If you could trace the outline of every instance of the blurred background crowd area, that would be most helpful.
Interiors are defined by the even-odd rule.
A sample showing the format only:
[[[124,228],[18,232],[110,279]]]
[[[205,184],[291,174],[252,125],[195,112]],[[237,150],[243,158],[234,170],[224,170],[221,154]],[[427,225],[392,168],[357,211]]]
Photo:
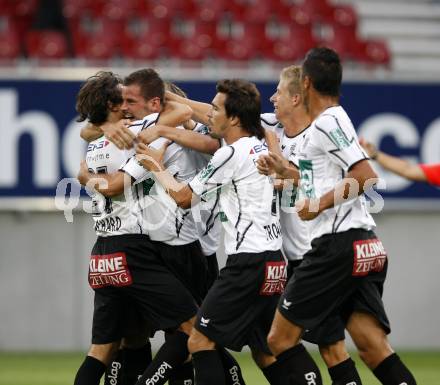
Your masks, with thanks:
[[[85,66],[117,63],[122,66],[138,61],[173,60],[198,66],[206,63],[235,62],[250,66],[263,62],[282,64],[300,61],[309,48],[318,45],[326,45],[337,50],[347,65],[375,70],[379,68],[385,71],[420,71],[438,72],[440,55],[440,3],[429,0],[172,0],[0,0],[0,66],[14,66],[18,63],[59,64],[60,59],[70,64]]]

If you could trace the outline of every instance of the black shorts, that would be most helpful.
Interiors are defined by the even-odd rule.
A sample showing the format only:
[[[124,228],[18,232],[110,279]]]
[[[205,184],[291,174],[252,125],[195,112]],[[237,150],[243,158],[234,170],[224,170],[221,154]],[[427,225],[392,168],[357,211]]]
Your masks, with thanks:
[[[185,245],[172,246],[161,242],[155,242],[161,257],[164,263],[184,285],[190,292],[198,304],[200,305],[208,290],[208,267],[207,260],[202,251],[199,241],[196,241]]]
[[[345,325],[341,321],[339,317],[332,317],[325,320],[318,326],[311,330],[305,330],[302,337],[305,341],[322,346],[326,346],[345,339]],[[298,260],[289,260],[287,267],[287,280],[289,281],[293,275],[295,270],[301,263],[302,259]]]
[[[312,241],[312,249],[305,254],[303,261],[295,270],[280,301],[278,309],[287,319],[306,330],[317,331],[317,338],[323,337],[326,328],[334,329],[335,337],[346,324],[350,315],[355,311],[366,312],[374,316],[379,322],[387,334],[390,332],[390,325],[382,301],[383,285],[386,277],[387,267],[387,257],[382,245],[373,232],[360,229],[352,229],[341,233],[325,235]],[[326,341],[317,341],[323,345]]]
[[[198,313],[195,328],[200,332],[219,345],[239,352],[243,346],[248,345],[252,348],[270,354],[267,344],[266,339],[271,326],[280,294],[284,289],[286,278],[286,265],[280,251],[268,251],[261,253],[242,253],[229,255],[225,267],[221,269],[219,277],[209,291]]]
[[[116,341],[127,334],[127,325],[139,323],[139,315],[148,322],[152,330],[175,329],[183,322],[188,320],[196,314],[197,306],[191,294],[185,287],[163,263],[155,246],[146,235],[128,234],[116,236],[98,238],[93,248],[89,266],[89,283],[95,292],[95,303],[92,332],[92,344],[102,344]]]
[[[208,272],[207,284],[208,290],[209,290],[219,275],[219,268],[218,264],[217,255],[218,254],[214,253],[213,254],[205,256],[207,262]]]

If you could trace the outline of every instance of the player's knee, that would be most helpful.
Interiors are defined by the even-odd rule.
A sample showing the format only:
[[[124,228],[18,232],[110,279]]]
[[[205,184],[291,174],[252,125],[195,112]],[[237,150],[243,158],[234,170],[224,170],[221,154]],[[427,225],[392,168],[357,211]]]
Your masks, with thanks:
[[[193,329],[188,340],[188,349],[190,353],[193,353],[204,350],[213,350],[215,347],[215,343],[210,340],[208,340],[210,339],[199,332],[197,330]]]
[[[119,341],[117,342],[105,344],[92,344],[92,345],[88,353],[88,356],[90,356],[100,361],[106,365],[108,365],[119,348]]]
[[[346,349],[344,341],[339,341],[334,344],[322,346],[320,344],[319,349],[321,356],[328,367],[332,367],[348,359],[349,355]]]
[[[281,336],[279,334],[272,330],[268,333],[267,339],[267,343],[271,352],[276,356],[281,353],[284,349],[283,348],[283,339],[279,337]]]

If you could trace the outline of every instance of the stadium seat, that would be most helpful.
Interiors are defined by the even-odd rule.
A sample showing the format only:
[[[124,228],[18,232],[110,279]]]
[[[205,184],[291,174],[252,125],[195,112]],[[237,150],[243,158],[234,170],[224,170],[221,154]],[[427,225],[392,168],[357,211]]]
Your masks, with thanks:
[[[68,53],[66,37],[62,32],[50,30],[32,30],[27,33],[25,41],[26,51],[30,58],[47,59],[59,59],[67,57]]]
[[[121,46],[121,52],[124,58],[138,60],[151,60],[156,59],[160,57],[161,51],[160,46],[151,42],[148,38],[148,36],[144,36],[139,39],[133,36],[126,35]]]
[[[94,33],[96,34],[84,35],[76,38],[75,43],[75,49],[76,57],[92,60],[107,60],[112,58],[118,54],[118,50],[117,45],[112,34],[108,34],[104,32]]]
[[[192,13],[191,18],[205,22],[213,22],[219,20],[223,16],[226,9],[226,0],[218,0],[214,1],[206,0],[201,0],[196,2]]]
[[[93,10],[93,0],[63,0],[63,13],[66,19],[77,19],[84,15]]]
[[[391,63],[391,55],[389,50],[385,42],[380,40],[366,40],[358,43],[357,48],[356,55],[356,59],[361,62],[368,65],[376,65],[389,66]]]
[[[139,15],[157,18],[158,19],[168,19],[179,16],[184,18],[185,17],[189,17],[194,11],[195,6],[193,0],[187,0],[183,1],[179,0],[141,0],[138,3],[137,10]]]
[[[329,4],[327,0],[304,0],[300,3],[295,3],[296,7],[309,15],[310,19],[314,22],[329,22],[333,21],[333,6]]]
[[[18,34],[15,30],[9,28],[0,32],[0,60],[8,60],[15,59],[21,56],[21,52],[20,41]]]
[[[270,0],[254,0],[256,1],[248,2],[242,11],[242,16],[241,14],[242,19],[246,22],[262,23],[266,23],[275,12],[272,4],[275,3]]]
[[[119,21],[123,22],[131,16],[135,14],[136,10],[137,2],[134,0],[109,0],[102,3],[96,2],[96,6],[94,7],[93,12],[96,17],[100,17],[111,20],[115,21]]]

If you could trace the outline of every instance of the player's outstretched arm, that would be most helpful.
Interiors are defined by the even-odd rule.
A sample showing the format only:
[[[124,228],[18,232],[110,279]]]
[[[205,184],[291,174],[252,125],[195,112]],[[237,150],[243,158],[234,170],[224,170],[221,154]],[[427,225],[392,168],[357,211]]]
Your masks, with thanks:
[[[171,100],[167,100],[164,109],[161,113],[158,120],[158,124],[175,127],[181,125],[185,124],[189,119],[190,121],[193,114],[192,108],[187,105]]]
[[[103,135],[111,142],[116,145],[120,149],[127,149],[132,147],[135,136],[129,128],[129,121],[125,119],[115,122],[107,122],[99,126],[94,125],[89,123],[81,130],[80,134],[81,138],[89,142],[97,139]]]
[[[103,135],[103,132],[101,128],[90,123],[89,123],[81,129],[80,133],[80,137],[87,142],[92,142],[92,141],[97,139]]]
[[[165,94],[167,102],[169,101],[173,101],[189,106],[192,110],[192,119],[203,124],[208,124],[208,119],[207,115],[211,109],[211,105],[209,104],[185,98],[181,96],[168,91],[166,91]]]
[[[166,146],[159,150],[154,149],[142,143],[139,143],[136,149],[138,162],[146,169],[150,171],[154,174],[155,178],[164,188],[173,199],[179,207],[186,208],[192,207],[191,206],[193,195],[192,191],[187,184],[178,182],[165,168],[162,161],[166,148]]]
[[[93,189],[98,192],[107,197],[113,197],[122,194],[124,191],[125,183],[131,184],[131,178],[123,172],[119,171],[111,174],[104,173],[100,174],[91,173],[87,167],[86,161],[82,161],[80,166],[80,170],[77,177],[78,180],[81,185],[86,186]]]
[[[377,161],[383,168],[403,177],[410,180],[421,182],[427,182],[427,178],[423,170],[418,164],[414,164],[400,158],[389,155],[378,150],[376,146],[370,142],[361,139],[360,143],[363,147],[371,159]]]
[[[163,137],[175,142],[183,147],[189,148],[202,153],[213,154],[220,147],[219,141],[211,137],[211,136],[183,129],[158,124],[143,131],[139,134],[138,138],[142,143],[149,144],[160,137]]]

